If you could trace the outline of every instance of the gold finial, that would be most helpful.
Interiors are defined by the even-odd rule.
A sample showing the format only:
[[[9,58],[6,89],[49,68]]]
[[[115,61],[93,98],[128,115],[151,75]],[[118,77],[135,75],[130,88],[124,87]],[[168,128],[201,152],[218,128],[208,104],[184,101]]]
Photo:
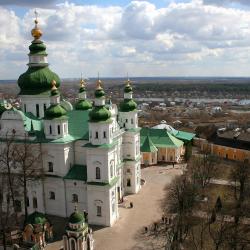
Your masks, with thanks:
[[[51,83],[52,87],[51,90],[54,91],[52,90],[57,90],[56,83],[55,79],[54,81],[53,79]]]
[[[127,75],[126,86],[130,86],[131,81],[130,80],[127,72]]]
[[[81,79],[80,82],[80,88],[84,88],[86,83],[85,83],[84,79]]]
[[[102,85],[101,87],[102,83],[100,79],[99,78],[99,71],[98,73],[98,79],[96,85],[96,89],[101,89],[102,87]]]
[[[38,13],[35,9],[35,21],[34,19],[35,26],[31,31],[32,36],[36,39],[38,39],[42,36],[42,32],[38,27]]]

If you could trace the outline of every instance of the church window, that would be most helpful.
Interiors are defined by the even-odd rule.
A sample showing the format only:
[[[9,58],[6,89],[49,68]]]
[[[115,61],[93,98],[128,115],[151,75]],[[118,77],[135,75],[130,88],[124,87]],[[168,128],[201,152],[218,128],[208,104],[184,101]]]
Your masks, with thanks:
[[[135,123],[133,121],[133,117],[131,120],[131,124]]]
[[[110,168],[110,176],[112,179],[113,175],[113,165],[111,163]]]
[[[48,162],[48,172],[53,172],[53,162]]]
[[[21,202],[22,201],[16,200],[14,201],[15,209],[14,207],[15,211],[16,212],[21,212],[22,211]]]
[[[95,137],[97,140],[98,138],[98,132],[96,132]]]
[[[129,179],[127,179],[127,186],[130,187],[131,187],[131,180]]]
[[[50,134],[52,134],[52,126],[50,124],[49,128],[50,132],[49,130]]]
[[[28,208],[29,206],[29,199],[30,198],[26,197],[26,204]]]
[[[33,207],[35,210],[38,206],[37,202],[37,198],[35,197],[33,197]]]
[[[55,200],[55,192],[51,191],[49,193],[49,197],[51,200]]]
[[[44,113],[46,110],[46,104],[43,105],[44,109]]]
[[[131,171],[129,167],[127,170],[127,173],[131,173]]]
[[[96,167],[96,179],[101,179],[101,172],[100,167]]]
[[[78,203],[78,195],[76,194],[72,194],[72,202],[77,203]]]
[[[26,113],[27,112],[26,109],[26,104],[24,104],[24,112]]]
[[[60,134],[61,130],[60,132],[61,128],[60,130],[60,125],[58,125],[57,130],[58,128],[58,134]]]
[[[103,138],[106,138],[106,131],[104,131],[103,134]]]
[[[102,215],[102,207],[101,206],[97,206],[97,216],[101,217]]]
[[[128,119],[126,119],[126,124],[128,121]]]
[[[71,250],[76,250],[76,244],[74,240],[72,238],[71,243]]]
[[[40,115],[39,108],[39,104],[36,104],[36,116],[39,117]]]

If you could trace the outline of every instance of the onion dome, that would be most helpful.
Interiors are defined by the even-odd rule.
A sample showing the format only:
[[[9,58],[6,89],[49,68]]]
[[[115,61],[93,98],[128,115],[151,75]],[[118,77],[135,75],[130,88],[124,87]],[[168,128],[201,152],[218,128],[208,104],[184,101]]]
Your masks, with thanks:
[[[35,26],[32,30],[31,33],[34,39],[29,47],[30,52],[29,55],[29,61],[28,65],[29,67],[27,71],[21,75],[18,80],[18,84],[20,88],[20,93],[18,94],[25,95],[34,95],[39,94],[46,93],[50,90],[51,86],[51,82],[53,79],[56,80],[57,84],[56,86],[59,87],[60,85],[60,80],[57,74],[52,71],[48,68],[46,48],[45,44],[39,39],[42,35],[42,31],[38,27],[38,22],[37,17],[35,21]]]
[[[75,209],[75,211],[70,215],[69,219],[69,223],[72,224],[76,224],[83,223],[85,222],[85,218],[84,215]]]
[[[79,93],[81,93],[86,91],[85,85],[85,81],[82,79],[81,78],[80,84]]]
[[[79,100],[75,105],[75,109],[78,110],[88,110],[92,108],[92,104],[87,100]]]
[[[25,220],[25,225],[29,224],[34,225],[39,225],[37,224],[44,225],[47,221],[48,223],[48,220],[44,214],[36,211],[34,212],[28,216],[26,222]]]
[[[102,106],[96,106],[95,108],[90,111],[89,115],[91,123],[92,122],[99,122],[106,121],[111,117],[111,113],[106,107]]]
[[[66,116],[67,112],[60,104],[53,104],[55,105],[51,105],[47,110],[46,108],[45,114],[45,118],[48,119],[62,118],[62,117]]]
[[[100,98],[105,96],[105,93],[101,85],[101,82],[98,78],[97,85],[95,92],[95,96],[96,98]]]
[[[119,108],[121,112],[128,112],[136,110],[137,106],[136,102],[132,99],[132,88],[130,84],[130,80],[128,79],[127,78],[126,84],[124,88],[124,100],[120,103]]]
[[[120,103],[120,111],[123,112],[128,112],[136,110],[137,106],[136,102],[132,99],[124,99],[124,101]]]

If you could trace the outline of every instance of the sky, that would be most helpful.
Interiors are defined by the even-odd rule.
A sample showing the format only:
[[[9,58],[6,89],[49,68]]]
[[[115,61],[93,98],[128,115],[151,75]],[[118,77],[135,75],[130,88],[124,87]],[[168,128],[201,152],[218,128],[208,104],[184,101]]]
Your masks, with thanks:
[[[49,66],[62,78],[76,78],[82,75],[86,77],[96,77],[99,71],[100,77],[125,77],[128,73],[130,77],[142,76],[250,76],[250,0],[154,0],[150,1],[108,0],[70,0],[65,2],[60,0],[0,0],[0,79],[17,79],[19,75],[27,70],[29,46],[32,40],[30,32],[34,26],[35,8],[39,14],[39,25],[43,32],[42,39],[47,47]]]

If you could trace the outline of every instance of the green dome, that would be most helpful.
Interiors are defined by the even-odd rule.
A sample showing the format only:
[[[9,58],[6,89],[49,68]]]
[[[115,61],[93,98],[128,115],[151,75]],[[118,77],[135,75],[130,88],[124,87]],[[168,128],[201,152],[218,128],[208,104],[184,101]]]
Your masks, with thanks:
[[[92,108],[92,105],[89,101],[85,100],[80,100],[76,103],[75,108],[77,110],[87,110]]]
[[[3,112],[7,110],[4,104],[2,102],[0,105],[0,114],[1,116]]]
[[[123,112],[128,112],[136,110],[137,106],[136,102],[132,99],[124,99],[124,101],[120,103],[120,111]]]
[[[43,213],[37,212],[36,211],[34,212],[28,216],[26,221],[25,224],[25,225],[29,224],[34,225],[40,224],[43,225],[48,221],[46,217]]]
[[[51,105],[48,109],[46,109],[45,113],[45,117],[46,119],[50,119],[59,118],[66,115],[67,113],[67,111],[59,104],[55,104]]]
[[[76,211],[72,213],[69,218],[69,223],[74,224],[82,223],[86,221],[85,220],[84,215],[77,211]]]
[[[51,88],[51,84],[52,80],[56,80],[56,87],[60,87],[60,80],[57,74],[53,72],[46,66],[47,67],[29,67],[27,71],[21,75],[20,76],[18,80],[18,84],[20,88],[21,89],[20,94],[27,95],[39,94],[50,90]]]
[[[32,54],[47,55],[46,50],[46,46],[42,41],[38,40],[34,40],[30,46],[29,47],[30,52],[31,56]]]
[[[79,93],[85,92],[86,88],[85,90],[85,87],[80,87],[79,89]]]
[[[132,92],[132,88],[131,85],[126,85],[124,88],[124,92],[127,93]]]
[[[106,107],[102,106],[96,106],[95,108],[90,111],[89,115],[91,123],[92,122],[97,122],[104,121],[108,120],[111,116],[111,112],[109,110],[108,111]]]
[[[98,98],[105,96],[105,93],[103,89],[101,88],[99,88],[95,90],[95,97]]]

